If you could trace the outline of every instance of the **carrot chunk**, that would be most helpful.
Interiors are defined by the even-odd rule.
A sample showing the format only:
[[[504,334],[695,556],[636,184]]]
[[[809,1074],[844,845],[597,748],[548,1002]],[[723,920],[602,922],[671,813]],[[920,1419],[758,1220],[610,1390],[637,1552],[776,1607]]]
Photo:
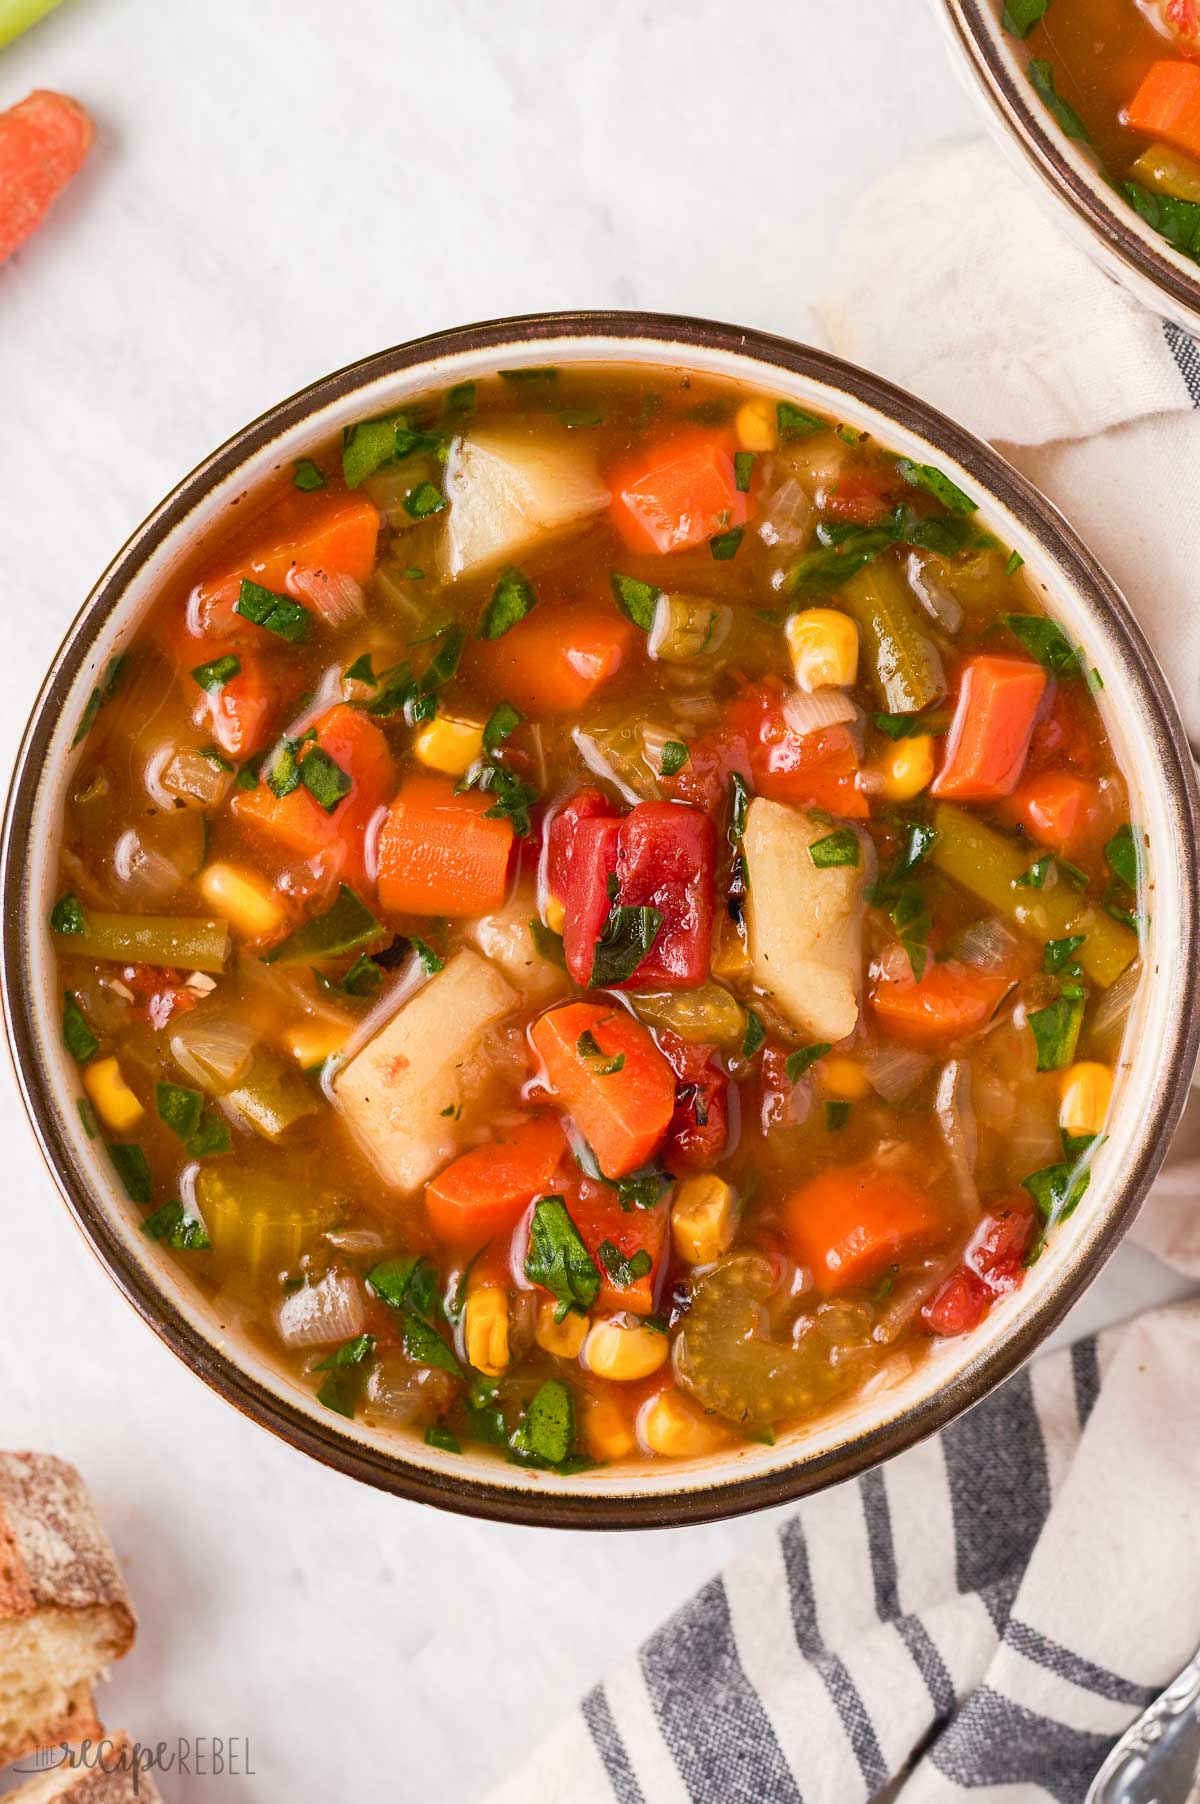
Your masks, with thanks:
[[[494,1237],[509,1233],[531,1200],[551,1189],[555,1171],[565,1151],[565,1139],[559,1122],[551,1115],[541,1115],[521,1125],[496,1140],[463,1154],[427,1185],[425,1195],[426,1212],[433,1232],[443,1241],[456,1246],[478,1245]]]
[[[1037,840],[1057,851],[1064,852],[1091,837],[1096,822],[1099,798],[1095,781],[1065,770],[1049,770],[1026,778],[1014,793],[1005,811]]]
[[[378,839],[378,895],[385,912],[458,917],[480,915],[498,907],[504,900],[514,831],[510,820],[485,818],[494,798],[472,791],[456,796],[451,780],[414,775],[404,782],[390,809]]]
[[[1168,142],[1195,156],[1200,156],[1200,64],[1182,60],[1160,60],[1151,65],[1126,110],[1126,121],[1133,130]]]
[[[531,1042],[544,1067],[548,1089],[569,1111],[607,1176],[617,1178],[635,1171],[649,1159],[667,1131],[676,1105],[674,1073],[644,1026],[623,1009],[581,1002],[558,1007],[541,1016],[530,1029]]]
[[[380,521],[379,511],[364,496],[331,490],[311,492],[288,490],[250,521],[222,554],[220,566],[196,586],[189,605],[190,623],[195,631],[241,637],[250,643],[258,629],[233,612],[242,579],[250,579],[271,590],[283,591],[292,570],[319,570],[365,582],[374,565]]]
[[[47,90],[36,90],[0,116],[0,263],[4,260],[38,228],[52,204],[84,163],[94,137],[94,126],[86,110],[70,97]]]
[[[235,654],[228,643],[215,646],[188,638],[181,648],[188,658],[180,674],[194,703],[194,719],[207,727],[219,749],[231,760],[241,761],[252,757],[267,745],[283,704],[278,680],[253,653],[240,648]],[[234,657],[239,669],[220,686],[198,691],[192,672],[202,656],[208,665],[230,656]]]
[[[658,1277],[667,1249],[670,1210],[664,1201],[651,1210],[625,1210],[613,1188],[583,1179],[577,1197],[567,1198],[570,1215],[602,1278],[596,1304],[600,1310],[652,1313]],[[616,1279],[625,1274],[613,1253],[614,1248],[622,1261],[634,1262],[642,1251],[649,1255],[651,1268],[621,1288]]]
[[[825,1294],[870,1284],[887,1268],[946,1239],[950,1226],[930,1195],[902,1176],[869,1163],[826,1170],[794,1191],[784,1203],[785,1230],[793,1257],[812,1271],[817,1290]]]
[[[983,654],[967,659],[962,668],[954,714],[941,767],[931,786],[933,794],[965,801],[987,800],[1010,794],[1019,781],[1029,749],[1037,711],[1048,682],[1045,671],[1031,660]]]
[[[748,498],[737,486],[732,451],[725,435],[689,431],[673,437],[619,466],[610,476],[612,522],[621,539],[635,552],[665,554],[696,546],[726,530],[744,524],[748,516]]]
[[[367,829],[375,813],[386,804],[395,784],[395,766],[386,739],[378,727],[360,711],[340,703],[315,722],[315,745],[349,781],[349,790],[329,809],[305,786],[304,769],[313,747],[303,744],[295,755],[299,785],[282,796],[273,791],[266,771],[255,788],[234,795],[232,811],[239,821],[288,850],[306,858],[327,853],[332,871],[361,886],[365,879],[364,849]]]
[[[470,653],[468,668],[484,689],[496,699],[506,699],[530,716],[577,713],[624,666],[633,649],[637,630],[613,609],[539,606],[497,640],[477,642]]]
[[[983,1027],[1010,986],[1010,978],[990,975],[958,962],[929,963],[920,981],[878,979],[871,994],[871,1007],[881,1028],[889,1037],[915,1048],[935,1050]]]

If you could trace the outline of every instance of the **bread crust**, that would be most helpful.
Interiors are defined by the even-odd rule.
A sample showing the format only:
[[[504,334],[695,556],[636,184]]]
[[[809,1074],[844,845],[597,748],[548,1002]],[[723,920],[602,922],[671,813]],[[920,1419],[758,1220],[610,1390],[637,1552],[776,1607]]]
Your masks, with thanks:
[[[95,1668],[69,1691],[67,1709],[52,1720],[28,1724],[0,1750],[0,1766],[42,1747],[98,1738],[103,1732],[91,1699],[91,1681],[111,1662],[127,1654],[136,1634],[136,1619],[110,1543],[101,1527],[80,1474],[65,1461],[40,1453],[0,1453],[0,1624],[29,1619],[46,1610],[94,1617]]]

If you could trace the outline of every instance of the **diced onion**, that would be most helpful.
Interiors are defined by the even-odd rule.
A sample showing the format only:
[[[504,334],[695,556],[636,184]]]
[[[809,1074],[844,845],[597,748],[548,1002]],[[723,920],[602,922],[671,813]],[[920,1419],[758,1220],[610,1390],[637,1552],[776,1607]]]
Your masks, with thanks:
[[[390,609],[399,614],[407,621],[420,621],[423,617],[425,609],[414,593],[412,587],[401,576],[402,565],[382,564],[374,571],[371,581],[373,589]]]
[[[732,626],[732,609],[705,596],[673,594],[659,596],[647,644],[648,655],[653,659],[668,662],[687,661],[718,652],[728,637]]]
[[[135,829],[128,829],[118,838],[113,855],[113,871],[123,887],[125,900],[137,902],[160,902],[177,893],[185,881],[185,875],[170,858],[145,843]]]
[[[144,780],[148,792],[161,808],[173,808],[179,798],[206,806],[215,805],[222,800],[232,781],[232,771],[222,768],[221,764],[191,748],[168,745],[160,748],[147,763]]]
[[[837,688],[821,688],[808,692],[797,689],[789,692],[783,703],[783,716],[790,730],[801,737],[856,718],[859,710],[845,691]]]
[[[863,1059],[863,1069],[872,1087],[881,1098],[888,1102],[900,1101],[914,1090],[929,1071],[932,1061],[925,1055],[908,1048],[887,1044]]]
[[[636,805],[646,799],[621,778],[594,738],[576,727],[572,732],[572,739],[588,769],[618,790],[623,799],[632,805]]]
[[[971,1099],[972,1085],[971,1068],[965,1060],[958,1059],[947,1062],[939,1076],[935,1098],[935,1109],[960,1197],[972,1215],[978,1211],[979,1199],[975,1176],[978,1147],[978,1132]]]
[[[1009,966],[1020,945],[1018,937],[998,916],[990,916],[970,924],[952,936],[946,948],[948,956],[982,971],[997,971]]]
[[[1096,1040],[1108,1043],[1116,1042],[1122,1034],[1141,981],[1141,962],[1135,962],[1097,999],[1092,1022],[1092,1035]]]
[[[908,555],[906,570],[909,587],[933,620],[952,636],[958,633],[963,623],[964,615],[961,605],[945,585],[932,572],[928,564],[919,554],[913,552]]]
[[[1040,1108],[1031,1100],[1016,1111],[1008,1143],[1008,1166],[1010,1179],[1016,1185],[1032,1173],[1058,1163],[1062,1157],[1062,1147],[1056,1107]]]
[[[758,530],[760,537],[766,545],[791,550],[799,549],[806,543],[810,534],[816,510],[813,498],[792,473],[788,472],[766,498]]]
[[[331,1272],[317,1283],[305,1286],[284,1297],[277,1309],[277,1327],[280,1338],[287,1347],[296,1348],[340,1343],[352,1339],[363,1331],[366,1319],[365,1299],[359,1279],[348,1273]]]
[[[170,1041],[170,1051],[183,1072],[204,1090],[219,1093],[233,1087],[245,1073],[258,1038],[257,1030],[248,1022],[233,1017],[199,1011],[184,1018]]]
[[[313,567],[296,567],[288,571],[285,581],[286,590],[296,598],[310,605],[327,625],[333,628],[342,628],[362,618],[366,610],[362,587],[355,579],[343,572],[332,572]]]

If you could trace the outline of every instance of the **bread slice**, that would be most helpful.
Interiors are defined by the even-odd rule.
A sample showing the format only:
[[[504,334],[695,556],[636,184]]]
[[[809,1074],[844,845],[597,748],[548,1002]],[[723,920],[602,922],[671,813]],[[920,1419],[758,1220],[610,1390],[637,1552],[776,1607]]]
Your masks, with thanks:
[[[97,1519],[82,1478],[74,1468],[55,1457],[33,1453],[0,1453],[0,1767],[38,1748],[96,1738],[102,1733],[91,1703],[91,1685],[106,1667],[129,1650],[136,1631],[135,1617],[111,1547]]]
[[[96,1757],[96,1764],[74,1767],[68,1762],[33,1778],[17,1789],[4,1795],[4,1804],[54,1804],[58,1800],[69,1800],[69,1804],[162,1804],[161,1794],[150,1775],[142,1769],[134,1773],[135,1752],[127,1736],[119,1734],[104,1742]]]

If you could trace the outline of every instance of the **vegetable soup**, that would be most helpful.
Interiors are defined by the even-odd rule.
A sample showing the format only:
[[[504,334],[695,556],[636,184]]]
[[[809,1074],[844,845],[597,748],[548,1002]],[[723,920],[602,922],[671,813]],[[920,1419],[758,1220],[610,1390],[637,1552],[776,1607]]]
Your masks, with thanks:
[[[1001,18],[1006,30],[1028,42],[1030,80],[1067,136],[1093,146],[1112,182],[1147,223],[1178,249],[1200,262],[1200,0],[1007,0]]]
[[[583,366],[504,371],[362,423],[278,473],[269,492],[230,507],[223,529],[161,594],[128,651],[104,671],[79,724],[51,927],[84,1126],[105,1145],[143,1228],[214,1298],[217,1309],[342,1415],[560,1472],[637,1456],[697,1456],[796,1429],[853,1392],[902,1378],[938,1339],[972,1331],[1084,1199],[1138,975],[1142,845],[1097,707],[1098,672],[1043,610],[1028,575],[949,476],[792,402],[676,371]]]

